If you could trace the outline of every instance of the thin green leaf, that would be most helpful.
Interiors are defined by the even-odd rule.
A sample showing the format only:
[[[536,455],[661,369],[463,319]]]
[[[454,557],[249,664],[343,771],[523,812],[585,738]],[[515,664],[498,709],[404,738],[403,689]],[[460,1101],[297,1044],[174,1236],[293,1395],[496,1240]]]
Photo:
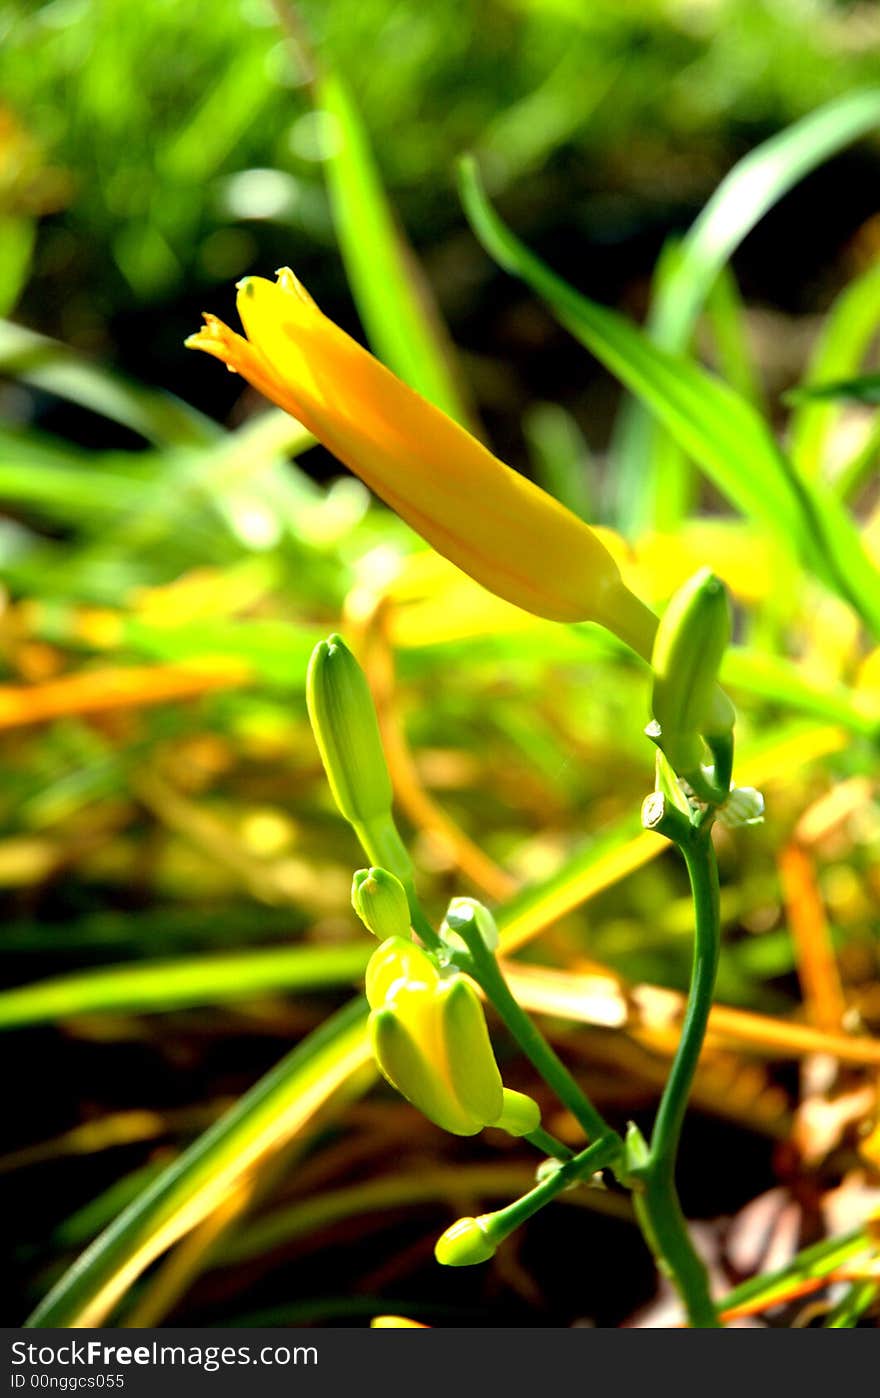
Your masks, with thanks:
[[[836,474],[833,483],[834,493],[843,501],[851,501],[855,499],[868,480],[872,478],[880,451],[880,415],[875,415],[874,420],[863,442],[853,455],[849,457]]]
[[[706,316],[714,345],[719,371],[722,377],[759,411],[764,409],[764,398],[760,381],[750,349],[745,309],[736,279],[730,268],[725,266],[720,271],[706,302]]]
[[[0,373],[12,376],[30,385],[88,408],[158,444],[205,445],[221,437],[221,428],[173,395],[157,390],[146,389],[80,357],[66,346],[8,321],[0,321]]]
[[[823,106],[755,148],[729,172],[681,242],[677,267],[661,288],[648,316],[647,333],[657,345],[676,353],[686,352],[703,307],[720,271],[739,245],[773,205],[811,171],[880,124],[880,90],[871,89],[848,94]],[[652,480],[653,464],[652,438],[658,431],[638,402],[625,404],[615,442],[615,465],[626,481],[630,508],[621,524],[635,533],[656,523],[654,509],[665,510],[658,483]],[[664,475],[664,490],[687,500],[687,484],[671,485],[668,467]],[[687,475],[687,463],[679,463],[679,469]]]
[[[789,1264],[770,1274],[749,1279],[732,1290],[719,1302],[719,1310],[723,1312],[761,1301],[768,1308],[784,1299],[797,1284],[828,1275],[842,1264],[869,1250],[871,1245],[864,1229],[860,1228],[834,1238],[827,1239],[803,1250]]]
[[[582,519],[589,520],[595,516],[596,470],[588,446],[574,418],[558,404],[539,402],[530,406],[523,419],[523,428],[537,483]]]
[[[30,269],[35,242],[36,222],[33,218],[0,215],[0,315],[5,316],[12,311],[26,283]]]
[[[227,954],[222,953],[103,967],[67,974],[0,992],[0,1031],[91,1013],[149,1013],[236,1001],[269,992],[309,990],[352,983],[362,974],[372,948],[368,943],[362,941],[337,947],[274,947]]]
[[[135,1279],[157,1257],[199,1223],[258,1162],[284,1145],[306,1126],[318,1109],[369,1059],[365,1002],[358,996],[306,1038],[132,1202],[67,1271],[24,1324],[36,1328],[93,1326],[102,1324]]]
[[[826,400],[857,402],[872,405],[880,404],[880,374],[870,374],[853,378],[813,383],[806,383],[784,394],[784,401],[791,404],[800,404]]]
[[[716,484],[744,513],[762,521],[783,541],[803,538],[804,526],[777,448],[765,424],[735,392],[703,370],[654,346],[647,337],[620,315],[588,299],[552,272],[506,228],[485,198],[473,161],[461,164],[461,192],[466,213],[485,248],[507,271],[521,278],[548,303],[561,323],[654,411],[686,450],[701,462]]]
[[[830,1313],[825,1323],[825,1328],[854,1328],[872,1307],[880,1293],[880,1284],[872,1279],[865,1279],[850,1286],[846,1294]]]
[[[718,273],[742,241],[774,204],[814,169],[880,125],[880,89],[866,89],[829,102],[756,147],[730,170],[682,241],[679,265],[651,312],[649,326],[658,343],[670,349],[685,349]]]
[[[853,691],[845,686],[816,680],[785,658],[769,653],[735,647],[728,650],[722,662],[721,677],[723,684],[754,699],[763,699],[783,708],[828,721],[839,723],[853,733],[874,740],[880,737],[880,706],[869,695]]]
[[[880,263],[871,267],[843,290],[829,312],[807,368],[807,383],[795,391],[790,400],[798,405],[792,417],[790,435],[790,450],[793,459],[803,474],[816,479],[826,470],[829,443],[840,412],[837,389],[840,383],[854,378],[880,325]]]
[[[317,79],[316,101],[335,121],[335,143],[325,165],[338,239],[352,290],[371,346],[382,360],[417,391],[455,419],[468,426],[471,414],[452,366],[453,352],[425,281],[387,200],[366,133],[349,91],[337,73]]]
[[[523,280],[547,301],[557,318],[633,392],[638,395],[686,453],[699,463],[715,484],[742,512],[763,524],[782,550],[795,552],[831,587],[853,606],[875,632],[880,633],[880,591],[876,569],[867,555],[858,532],[838,500],[819,483],[808,483],[799,478],[784,457],[764,420],[738,393],[701,368],[658,347],[620,315],[589,300],[552,272],[507,229],[486,199],[473,161],[461,163],[461,197],[475,232],[500,265]]]

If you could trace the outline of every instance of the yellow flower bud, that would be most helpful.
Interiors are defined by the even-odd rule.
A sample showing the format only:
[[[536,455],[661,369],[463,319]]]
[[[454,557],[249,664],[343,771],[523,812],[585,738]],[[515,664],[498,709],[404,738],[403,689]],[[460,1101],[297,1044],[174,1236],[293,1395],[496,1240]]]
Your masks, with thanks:
[[[357,871],[353,878],[351,900],[355,911],[368,930],[382,940],[392,937],[407,937],[410,927],[410,911],[406,893],[398,878],[381,867]]]
[[[503,1125],[506,1096],[490,1042],[483,1009],[472,983],[457,972],[439,971],[429,956],[412,941],[393,937],[380,946],[369,961],[365,989],[371,1009],[369,1024],[373,1051],[383,1075],[428,1118],[455,1135],[473,1135],[488,1125]],[[514,1112],[513,1119],[517,1125],[522,1116]],[[519,1095],[507,1094],[508,1104]]]
[[[395,1328],[430,1328],[423,1324],[403,1316],[389,1315],[381,1315],[371,1318],[370,1327],[378,1329]]]
[[[394,997],[397,988],[403,985],[421,985],[433,987],[439,984],[439,974],[434,964],[425,952],[411,940],[401,937],[394,937],[383,942],[370,958],[366,971],[366,997],[372,1009],[380,1008]]]
[[[482,1005],[471,983],[461,976],[456,976],[441,986],[441,1018],[444,1046],[452,1088],[459,1102],[482,1124],[494,1124],[501,1115],[504,1103],[501,1077],[494,1058]]]
[[[595,532],[557,501],[499,460],[463,428],[407,386],[321,313],[292,272],[283,268],[276,283],[250,276],[239,285],[238,308],[248,339],[239,336],[212,315],[187,344],[215,356],[293,416],[437,550],[490,591],[524,609],[557,621],[598,621],[648,659],[656,622],[652,614],[623,584],[617,565]]]
[[[441,1236],[435,1246],[435,1257],[441,1265],[456,1267],[474,1265],[490,1259],[496,1251],[496,1246],[482,1225],[480,1218],[464,1217],[449,1227]]]

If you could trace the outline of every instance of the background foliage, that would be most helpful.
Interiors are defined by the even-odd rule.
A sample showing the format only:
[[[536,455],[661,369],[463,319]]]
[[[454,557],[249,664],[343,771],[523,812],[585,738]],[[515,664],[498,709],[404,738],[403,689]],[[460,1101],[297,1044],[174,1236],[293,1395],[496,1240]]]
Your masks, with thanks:
[[[639,320],[675,264],[667,239],[683,235],[734,162],[798,118],[877,80],[879,25],[871,7],[814,0],[614,3],[340,0],[276,12],[264,1],[157,4],[8,4],[0,24],[0,444],[2,617],[0,853],[10,1143],[2,1161],[14,1232],[8,1318],[15,1324],[62,1278],[49,1319],[110,1318],[116,1323],[333,1323],[398,1309],[432,1323],[619,1324],[653,1298],[654,1272],[619,1197],[592,1191],[566,1196],[488,1267],[450,1276],[431,1262],[432,1239],[455,1215],[527,1188],[532,1164],[494,1132],[466,1145],[442,1135],[372,1081],[355,1008],[308,1038],[352,993],[370,949],[347,909],[356,849],[331,806],[305,719],[302,685],[311,645],[337,627],[359,648],[380,705],[401,808],[432,910],[455,892],[477,892],[499,907],[511,951],[542,934],[518,959],[517,988],[616,1123],[649,1115],[670,1054],[689,955],[690,917],[681,870],[636,823],[651,777],[645,676],[595,631],[533,622],[460,581],[302,434],[215,366],[181,349],[203,306],[227,314],[236,277],[289,262],[328,312],[391,359],[401,343],[502,453],[588,517],[616,527],[633,587],[658,606],[693,568],[709,562],[733,589],[741,644],[728,677],[742,715],[742,770],[769,798],[765,830],[721,838],[726,939],[714,1030],[687,1131],[682,1184],[723,1289],[831,1234],[845,1239],[796,1269],[774,1323],[803,1307],[811,1268],[844,1268],[876,1203],[877,929],[879,664],[866,626],[736,497],[737,514],[661,433],[641,456],[676,507],[645,514],[646,479],[627,475],[619,389],[528,288],[493,265],[469,230],[456,189],[454,159],[473,150],[505,222],[582,292]],[[874,418],[870,401],[782,400],[801,379],[843,380],[869,368],[878,317],[875,135],[828,158],[773,207],[714,285],[694,345],[788,442],[804,479],[839,485],[876,557]],[[499,1036],[507,1082],[533,1091],[528,1071]],[[426,281],[416,288],[396,227],[414,249]],[[96,1238],[90,1264],[72,1286],[66,1268]],[[320,63],[316,89],[302,32]]]

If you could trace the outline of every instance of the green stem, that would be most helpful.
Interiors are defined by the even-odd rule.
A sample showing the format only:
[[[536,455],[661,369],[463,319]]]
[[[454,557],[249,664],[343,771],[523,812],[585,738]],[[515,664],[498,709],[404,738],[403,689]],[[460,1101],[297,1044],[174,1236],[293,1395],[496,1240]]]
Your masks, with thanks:
[[[593,1140],[615,1134],[586,1096],[571,1074],[511,993],[493,953],[488,950],[478,933],[471,936],[462,928],[461,933],[467,942],[471,964],[466,968],[481,987],[497,1011],[507,1028],[540,1075],[574,1116],[589,1139]]]
[[[524,1139],[545,1155],[553,1159],[564,1161],[571,1159],[574,1153],[571,1149],[558,1140],[550,1133],[539,1126],[535,1131],[527,1134]]]
[[[589,1177],[618,1159],[621,1148],[620,1138],[613,1132],[594,1142],[584,1150],[571,1158],[525,1195],[498,1211],[481,1217],[480,1222],[492,1242],[499,1243],[572,1184]]]
[[[656,1117],[648,1159],[638,1176],[642,1187],[634,1201],[648,1241],[662,1269],[670,1276],[682,1297],[691,1326],[716,1327],[720,1324],[710,1294],[707,1273],[691,1242],[675,1185],[676,1159],[683,1120],[708,1021],[717,970],[720,936],[718,872],[709,824],[691,830],[689,837],[678,842],[689,873],[695,911],[695,942],[690,991],[679,1044]]]
[[[413,863],[397,829],[392,814],[388,812],[367,822],[352,822],[352,827],[371,864],[388,870],[400,880],[406,893],[409,906],[412,927],[426,946],[435,951],[441,950],[442,944],[433,926],[422,909],[415,887]]]

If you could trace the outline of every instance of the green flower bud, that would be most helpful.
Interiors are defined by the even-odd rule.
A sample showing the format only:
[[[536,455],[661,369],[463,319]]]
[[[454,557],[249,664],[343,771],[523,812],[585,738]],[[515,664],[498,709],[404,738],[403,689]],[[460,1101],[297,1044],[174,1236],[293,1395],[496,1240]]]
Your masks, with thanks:
[[[476,933],[488,951],[494,952],[499,944],[499,933],[493,917],[487,908],[475,899],[467,897],[456,897],[450,902],[443,925],[440,930],[441,939],[449,946],[459,950],[466,950],[468,937]]]
[[[460,1219],[445,1231],[438,1240],[435,1247],[435,1257],[440,1264],[446,1266],[469,1266],[489,1260],[495,1254],[496,1246],[482,1225],[480,1218],[466,1217]]]
[[[392,806],[392,788],[383,752],[375,710],[369,688],[362,670],[340,637],[333,635],[315,647],[308,668],[306,694],[309,716],[321,757],[336,804],[344,817],[356,826],[387,816]]]
[[[353,908],[368,930],[382,940],[392,937],[407,938],[410,928],[410,913],[408,899],[402,884],[395,875],[382,868],[359,870],[354,874],[351,895]]]
[[[700,767],[703,735],[722,734],[732,728],[734,713],[729,701],[717,685],[718,670],[731,633],[730,611],[726,590],[719,578],[708,569],[702,569],[680,588],[671,600],[658,627],[652,658],[654,677],[652,710],[661,730],[658,741],[675,771],[683,775]]]
[[[650,1160],[650,1149],[640,1129],[635,1122],[629,1121],[625,1135],[624,1158],[623,1163],[627,1177],[637,1180],[644,1175],[644,1171]]]
[[[514,1137],[526,1136],[537,1130],[541,1122],[541,1113],[537,1102],[529,1096],[511,1089],[503,1088],[503,1105],[501,1115],[492,1125],[504,1130]]]

